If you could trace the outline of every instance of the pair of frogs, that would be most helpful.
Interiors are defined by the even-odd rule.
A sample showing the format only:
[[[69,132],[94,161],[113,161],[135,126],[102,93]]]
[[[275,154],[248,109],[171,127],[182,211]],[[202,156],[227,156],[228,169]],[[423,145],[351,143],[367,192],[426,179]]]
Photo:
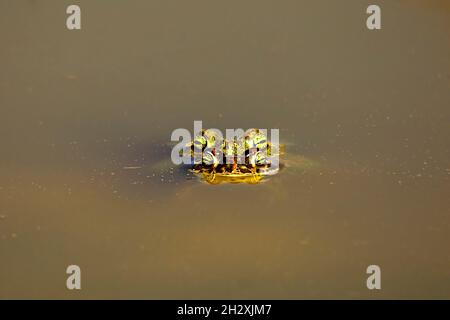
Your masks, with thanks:
[[[276,146],[269,141],[263,131],[258,129],[249,129],[242,138],[235,138],[231,140],[224,139],[213,130],[209,129],[204,131],[186,146],[193,160],[193,172],[202,175],[205,180],[211,183],[218,183],[224,180],[228,182],[244,182],[257,183],[265,176],[277,173],[280,167],[273,165],[274,158],[279,156],[279,146]]]

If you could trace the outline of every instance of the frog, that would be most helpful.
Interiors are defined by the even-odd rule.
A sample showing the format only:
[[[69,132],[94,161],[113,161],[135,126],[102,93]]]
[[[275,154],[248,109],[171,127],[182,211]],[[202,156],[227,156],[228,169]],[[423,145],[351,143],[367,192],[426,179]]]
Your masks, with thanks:
[[[187,150],[192,158],[192,162],[175,165],[171,158],[171,153],[175,144],[156,140],[151,143],[136,144],[132,151],[128,148],[122,151],[126,156],[122,164],[123,181],[144,179],[164,187],[174,184],[179,185],[184,185],[196,182],[203,182],[209,184],[265,184],[281,175],[295,175],[307,173],[318,172],[324,169],[321,162],[305,155],[300,152],[300,147],[295,143],[286,140],[276,146],[269,141],[263,130],[250,129],[247,139],[224,139],[213,130],[205,130],[187,142],[185,147],[181,152]],[[278,155],[279,162],[277,166],[271,166],[270,162]],[[195,148],[201,151],[198,160],[196,164],[194,154]]]
[[[276,159],[276,164],[280,155],[279,147],[269,141],[263,130],[257,129],[248,129],[243,138],[234,137],[231,139],[224,139],[213,130],[207,129],[201,131],[185,148],[190,154],[193,164],[190,171],[200,176],[206,181],[210,183],[219,183],[224,182],[237,183],[241,182],[256,183],[262,181],[264,177],[278,173],[279,169],[279,165],[274,165]]]

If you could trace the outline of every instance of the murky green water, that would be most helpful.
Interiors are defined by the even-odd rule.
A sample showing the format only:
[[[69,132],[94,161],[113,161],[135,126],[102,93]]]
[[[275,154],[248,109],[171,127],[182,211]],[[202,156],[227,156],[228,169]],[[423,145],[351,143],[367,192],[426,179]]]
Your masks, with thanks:
[[[450,125],[450,9],[447,1],[377,1],[382,7],[383,30],[372,33],[365,28],[365,1],[158,1],[78,1],[82,9],[82,31],[65,30],[65,10],[70,1],[0,1],[0,223],[0,298],[450,298],[450,228],[449,165]],[[164,163],[170,158],[169,138],[175,127],[192,129],[193,121],[202,119],[205,127],[230,128],[280,128],[282,141],[288,143],[287,156],[301,155],[318,164],[311,169],[287,168],[266,183],[255,185],[207,185]],[[65,287],[67,265],[76,264],[82,268],[82,291],[70,292]],[[382,291],[366,290],[366,267],[372,263],[382,266]]]

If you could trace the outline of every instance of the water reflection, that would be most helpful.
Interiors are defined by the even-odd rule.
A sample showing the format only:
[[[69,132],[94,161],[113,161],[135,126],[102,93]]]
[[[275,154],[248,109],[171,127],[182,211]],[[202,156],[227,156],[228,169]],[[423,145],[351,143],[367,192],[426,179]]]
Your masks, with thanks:
[[[450,59],[448,1],[380,1],[385,24],[379,33],[369,33],[364,29],[365,7],[360,1],[289,1],[274,5],[274,1],[218,2],[148,2],[78,1],[87,16],[81,33],[69,33],[64,28],[65,3],[54,1],[0,1],[0,33],[3,49],[0,53],[0,298],[75,298],[64,288],[67,264],[78,263],[86,276],[80,298],[374,298],[365,288],[366,266],[377,262],[383,269],[383,289],[376,298],[446,298],[449,294],[449,175]],[[172,129],[186,126],[201,118],[206,126],[221,128],[280,128],[280,138],[288,142],[284,169],[263,183],[222,183],[214,186],[201,182],[188,168],[171,165],[169,140]]]

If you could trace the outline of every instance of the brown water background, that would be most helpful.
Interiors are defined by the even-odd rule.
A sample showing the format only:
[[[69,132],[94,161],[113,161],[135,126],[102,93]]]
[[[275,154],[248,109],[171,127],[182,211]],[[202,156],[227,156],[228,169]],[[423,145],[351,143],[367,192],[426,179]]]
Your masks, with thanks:
[[[448,1],[362,1],[358,0],[282,1],[50,1],[0,0],[0,298],[271,298],[450,298],[450,163],[450,6]],[[231,128],[280,128],[281,140],[288,143],[287,154],[301,154],[319,165],[313,170],[286,169],[274,178],[260,185],[209,185],[189,178],[177,168],[170,169],[168,144],[172,130],[182,127],[192,130],[193,120],[203,120],[204,127]],[[375,32],[365,29],[366,7],[375,2],[381,6],[383,29]],[[82,31],[68,31],[65,26],[66,7],[75,2],[82,8]],[[82,291],[67,291],[65,268],[72,263],[82,268]],[[369,291],[366,287],[366,267],[374,263],[382,268],[382,291]]]

